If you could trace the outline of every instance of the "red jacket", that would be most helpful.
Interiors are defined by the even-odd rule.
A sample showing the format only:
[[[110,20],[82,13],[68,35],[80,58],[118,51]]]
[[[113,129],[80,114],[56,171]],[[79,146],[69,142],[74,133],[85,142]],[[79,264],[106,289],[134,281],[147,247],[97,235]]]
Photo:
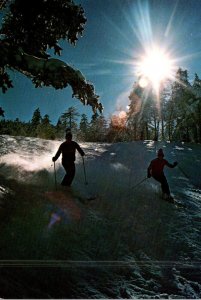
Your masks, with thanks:
[[[148,177],[153,176],[158,176],[163,175],[163,170],[165,165],[171,168],[174,168],[175,166],[175,164],[171,164],[166,160],[162,158],[162,159],[157,158],[153,160],[152,160],[148,168]]]

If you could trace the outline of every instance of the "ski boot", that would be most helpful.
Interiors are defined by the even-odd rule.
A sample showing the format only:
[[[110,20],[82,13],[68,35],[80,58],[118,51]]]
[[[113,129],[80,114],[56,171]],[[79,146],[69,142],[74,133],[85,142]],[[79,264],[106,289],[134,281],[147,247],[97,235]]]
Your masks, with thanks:
[[[162,198],[166,201],[171,202],[169,203],[174,203],[175,202],[173,197],[169,194],[163,193]]]

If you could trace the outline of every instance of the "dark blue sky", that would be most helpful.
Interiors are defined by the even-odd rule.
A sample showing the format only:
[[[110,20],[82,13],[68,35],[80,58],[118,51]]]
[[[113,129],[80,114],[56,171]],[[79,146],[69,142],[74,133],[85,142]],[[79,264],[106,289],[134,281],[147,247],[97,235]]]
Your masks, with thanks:
[[[189,79],[193,78],[195,71],[201,78],[201,0],[153,0],[147,1],[125,0],[77,0],[76,3],[81,3],[84,9],[87,20],[83,37],[79,39],[76,47],[71,46],[63,42],[60,43],[64,50],[61,59],[78,69],[80,69],[87,79],[95,85],[96,93],[100,95],[100,100],[104,107],[104,114],[106,117],[118,110],[125,110],[128,103],[128,97],[135,79],[134,65],[131,63],[135,61],[143,51],[145,44],[155,43],[160,47],[165,47],[176,60],[177,65],[189,71]],[[12,74],[14,89],[9,90],[5,95],[1,94],[0,99],[0,105],[5,111],[5,115],[6,119],[12,119],[19,118],[24,121],[30,120],[35,109],[39,107],[42,115],[49,114],[51,121],[55,124],[61,114],[74,104],[80,113],[86,113],[90,120],[92,113],[90,106],[84,107],[79,101],[71,97],[72,92],[70,87],[63,90],[55,90],[52,88],[40,88],[36,89],[30,80],[16,72]]]

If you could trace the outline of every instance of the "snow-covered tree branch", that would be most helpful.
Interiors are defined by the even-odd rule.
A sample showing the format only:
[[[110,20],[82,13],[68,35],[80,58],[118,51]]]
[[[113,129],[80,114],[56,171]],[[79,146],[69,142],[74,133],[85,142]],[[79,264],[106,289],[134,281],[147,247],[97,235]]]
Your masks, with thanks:
[[[10,1],[4,1],[5,15],[0,32],[1,33],[0,46],[1,63],[0,64],[0,86],[3,92],[12,87],[12,82],[7,73],[9,69],[15,69],[31,79],[36,87],[51,86],[57,89],[62,89],[70,85],[73,91],[73,97],[77,98],[85,105],[90,105],[94,111],[102,111],[102,105],[98,101],[99,96],[95,94],[94,86],[88,82],[80,71],[73,68],[65,62],[59,59],[50,57],[46,50],[53,48],[56,55],[60,55],[62,50],[58,43],[60,39],[65,39],[72,44],[75,44],[78,39],[78,35],[82,35],[84,25],[86,21],[82,7],[74,4],[73,1],[66,0],[56,1],[51,0],[47,1],[43,0],[33,1],[16,0],[6,7],[5,3]]]

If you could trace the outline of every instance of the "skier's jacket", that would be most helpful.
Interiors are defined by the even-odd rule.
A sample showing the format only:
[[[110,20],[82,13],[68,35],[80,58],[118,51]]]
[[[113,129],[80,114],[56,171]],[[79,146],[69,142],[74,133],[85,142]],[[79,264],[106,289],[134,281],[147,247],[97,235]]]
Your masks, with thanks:
[[[56,161],[62,152],[62,163],[73,163],[75,160],[75,153],[77,149],[80,154],[82,155],[80,156],[84,156],[85,154],[84,152],[78,144],[74,141],[64,141],[60,146],[54,158]]]
[[[165,165],[171,168],[173,168],[175,167],[177,163],[175,162],[174,164],[170,164],[168,161],[163,158],[161,159],[162,158],[157,158],[153,160],[152,160],[147,170],[148,176],[149,177],[153,176],[153,177],[157,176],[156,177],[160,176],[164,174],[163,171]]]

